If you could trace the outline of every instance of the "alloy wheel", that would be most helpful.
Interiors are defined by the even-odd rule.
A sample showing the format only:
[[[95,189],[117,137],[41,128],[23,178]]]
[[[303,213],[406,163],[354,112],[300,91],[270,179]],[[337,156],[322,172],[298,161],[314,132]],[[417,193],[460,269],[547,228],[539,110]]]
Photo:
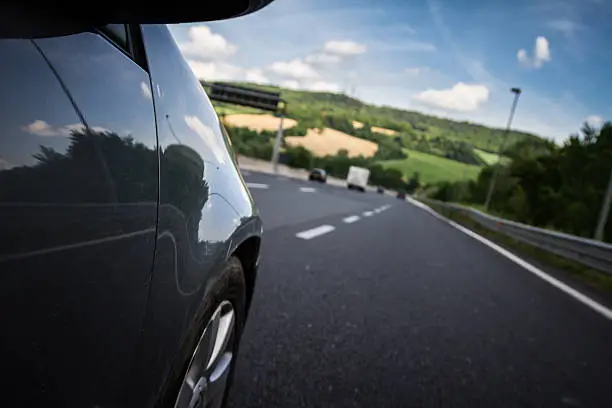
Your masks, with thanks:
[[[228,301],[223,301],[219,305],[207,323],[194,352],[174,406],[176,408],[220,408],[223,403],[229,377],[234,351],[235,322],[236,316],[232,304]]]

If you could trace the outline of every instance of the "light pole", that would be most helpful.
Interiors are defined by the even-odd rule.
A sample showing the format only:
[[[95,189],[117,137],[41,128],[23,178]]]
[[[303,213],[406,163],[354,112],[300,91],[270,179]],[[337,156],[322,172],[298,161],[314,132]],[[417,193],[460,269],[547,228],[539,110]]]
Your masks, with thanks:
[[[511,92],[514,93],[514,98],[510,112],[505,132],[499,147],[498,154],[498,161],[494,168],[492,177],[490,182],[489,187],[486,198],[485,205],[485,212],[489,210],[490,203],[495,186],[496,181],[498,174],[499,169],[501,162],[501,158],[510,129],[520,94],[521,94],[521,88],[511,88]]]
[[[271,161],[273,167],[273,171],[276,175],[278,173],[278,169],[279,153],[283,138],[284,129],[283,126],[284,117],[286,112],[286,102],[283,100],[281,100],[281,105],[278,111],[277,115],[280,119],[279,127],[277,133],[273,147],[273,151]]]
[[[608,184],[602,205],[599,216],[594,236],[594,239],[601,241],[603,241],[604,236],[604,232],[612,199],[612,172],[611,172]]]

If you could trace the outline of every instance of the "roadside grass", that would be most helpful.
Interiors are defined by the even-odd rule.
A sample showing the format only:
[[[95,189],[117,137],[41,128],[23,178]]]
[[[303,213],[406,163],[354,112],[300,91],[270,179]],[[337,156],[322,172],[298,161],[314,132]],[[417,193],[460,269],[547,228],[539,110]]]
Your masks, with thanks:
[[[585,266],[575,262],[516,240],[498,232],[487,229],[474,221],[465,215],[428,202],[427,205],[440,214],[508,249],[528,258],[566,274],[568,278],[589,287],[608,299],[612,301],[612,276],[600,271]]]
[[[481,169],[481,166],[469,165],[442,157],[409,149],[403,149],[410,156],[406,159],[396,160],[389,160],[381,161],[380,164],[386,168],[395,168],[401,171],[406,178],[411,177],[415,171],[419,173],[421,183],[433,183],[443,181],[447,181],[451,182],[455,181],[476,179]]]

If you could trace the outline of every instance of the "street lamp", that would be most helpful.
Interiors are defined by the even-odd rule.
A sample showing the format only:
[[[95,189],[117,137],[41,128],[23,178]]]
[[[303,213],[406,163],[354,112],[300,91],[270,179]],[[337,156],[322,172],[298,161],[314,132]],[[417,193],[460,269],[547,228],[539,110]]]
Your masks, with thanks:
[[[498,154],[498,163],[494,168],[492,177],[490,182],[489,187],[486,198],[485,205],[485,211],[488,211],[490,203],[495,186],[496,181],[501,161],[501,158],[505,145],[511,126],[518,100],[521,93],[521,89],[516,87],[509,90],[514,94],[514,98],[511,109],[505,132],[499,147]]]

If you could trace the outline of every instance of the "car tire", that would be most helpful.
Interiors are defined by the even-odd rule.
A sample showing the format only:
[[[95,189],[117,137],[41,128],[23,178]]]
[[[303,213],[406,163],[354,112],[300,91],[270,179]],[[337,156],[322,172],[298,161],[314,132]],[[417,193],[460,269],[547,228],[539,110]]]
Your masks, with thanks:
[[[221,271],[210,285],[210,289],[195,319],[194,327],[187,337],[171,374],[169,384],[160,401],[159,407],[174,407],[181,408],[188,405],[178,404],[189,400],[189,391],[193,392],[191,397],[195,399],[196,393],[190,388],[184,391],[182,387],[187,387],[187,376],[194,371],[194,364],[198,358],[198,351],[206,347],[200,347],[205,339],[210,322],[230,304],[233,314],[233,331],[227,341],[227,348],[218,352],[218,360],[224,360],[229,352],[231,360],[223,366],[224,385],[221,390],[214,389],[215,381],[206,379],[207,375],[202,375],[204,388],[202,395],[210,401],[213,397],[218,399],[221,403],[221,407],[225,407],[231,387],[239,348],[240,340],[244,326],[246,313],[246,284],[241,262],[235,257],[230,257]],[[207,387],[211,390],[217,391],[216,395],[206,395]],[[214,363],[209,367],[214,374],[218,371]]]

